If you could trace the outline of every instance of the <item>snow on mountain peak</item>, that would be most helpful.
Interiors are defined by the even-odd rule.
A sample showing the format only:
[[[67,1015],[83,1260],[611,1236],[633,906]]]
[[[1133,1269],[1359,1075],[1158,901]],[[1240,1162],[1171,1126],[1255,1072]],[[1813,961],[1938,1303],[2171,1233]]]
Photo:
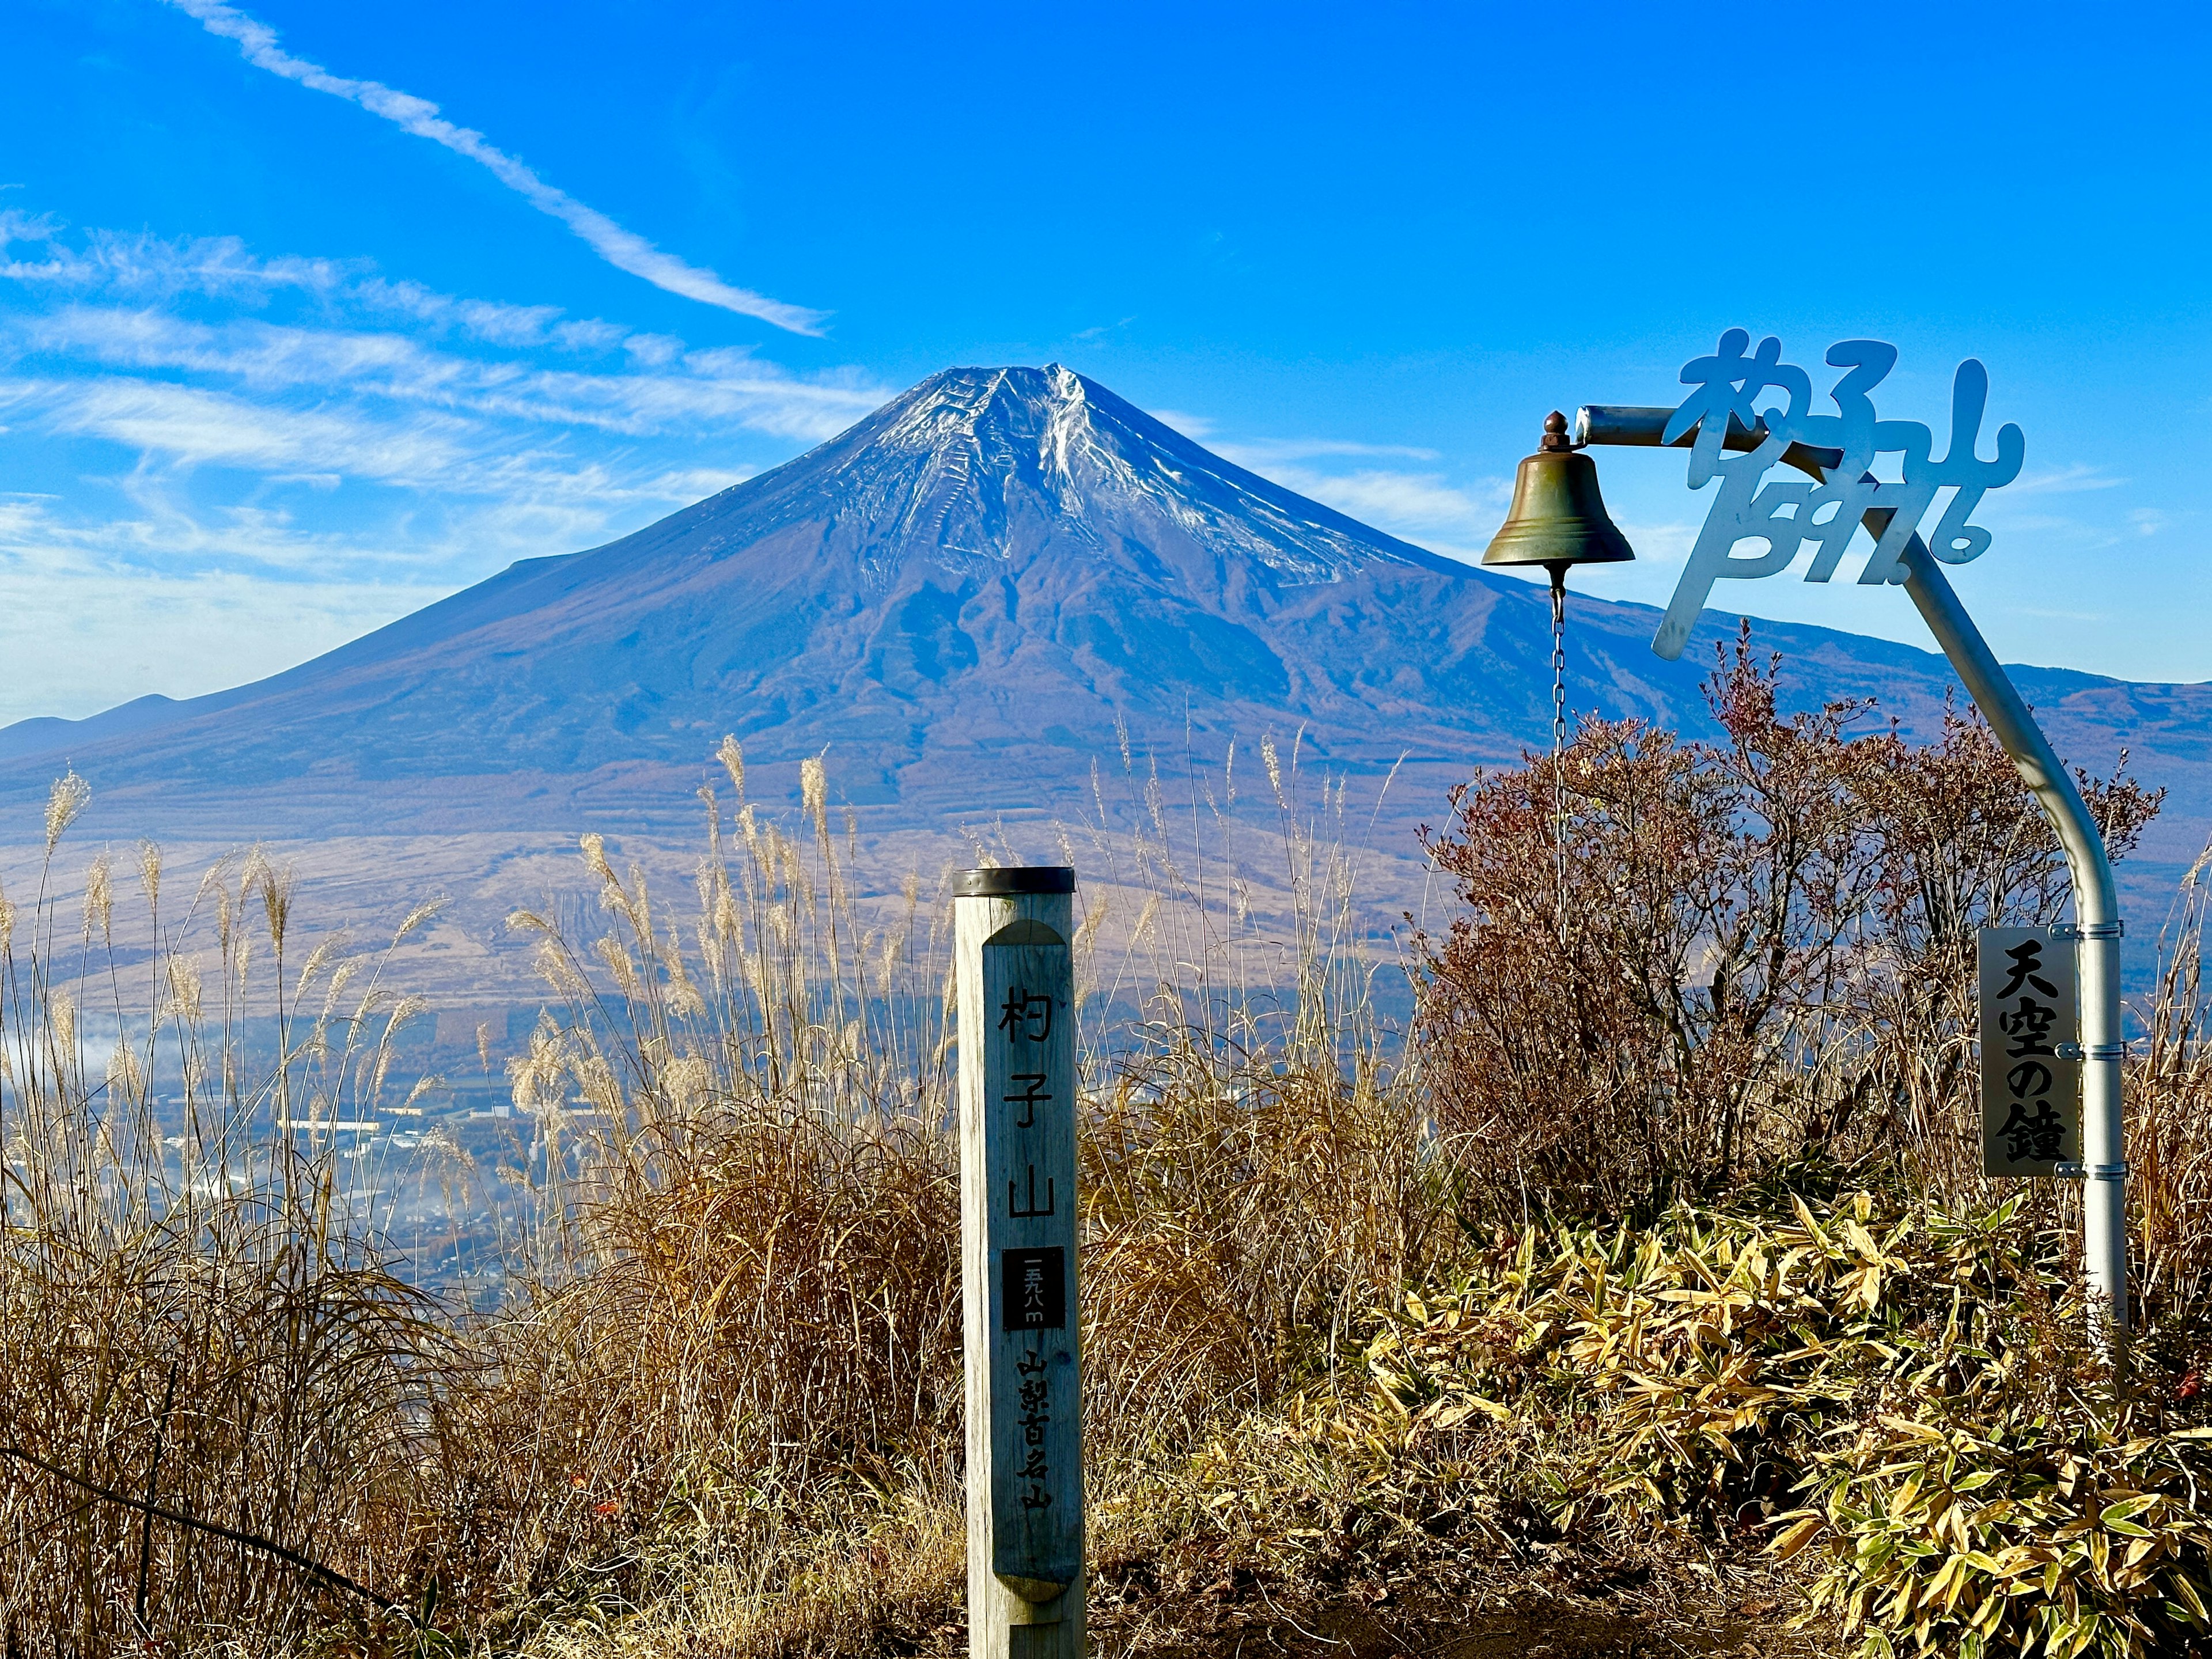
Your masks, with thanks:
[[[1232,465],[1081,375],[1056,362],[1044,367],[953,368],[931,377],[790,470],[803,473],[817,458],[828,464],[840,494],[840,517],[866,516],[881,569],[917,553],[966,575],[1006,560],[1037,534],[1100,551],[1116,541],[1150,548],[1164,532],[1180,532],[1214,560],[1258,565],[1278,587],[1336,580],[1376,561],[1435,565],[1435,559]]]

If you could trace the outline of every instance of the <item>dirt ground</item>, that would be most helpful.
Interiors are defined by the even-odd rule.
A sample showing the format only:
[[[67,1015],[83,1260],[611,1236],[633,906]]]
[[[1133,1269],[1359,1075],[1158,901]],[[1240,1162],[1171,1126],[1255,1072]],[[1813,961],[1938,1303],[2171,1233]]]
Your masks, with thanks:
[[[1531,1582],[1498,1583],[1474,1600],[1450,1598],[1407,1586],[1353,1587],[1314,1599],[1261,1583],[1218,1587],[1173,1612],[1139,1603],[1095,1606],[1090,1624],[1100,1654],[1157,1659],[1257,1659],[1276,1654],[1296,1659],[1646,1659],[1714,1655],[1718,1659],[1808,1659],[1828,1650],[1815,1633],[1788,1627],[1800,1604],[1795,1595],[1755,1580],[1682,1597],[1651,1584],[1590,1587],[1594,1594]]]

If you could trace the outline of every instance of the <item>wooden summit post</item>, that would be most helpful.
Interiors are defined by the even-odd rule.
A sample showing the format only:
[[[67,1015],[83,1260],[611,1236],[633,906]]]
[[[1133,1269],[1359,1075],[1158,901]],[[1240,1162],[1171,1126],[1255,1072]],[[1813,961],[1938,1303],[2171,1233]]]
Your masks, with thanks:
[[[1082,1659],[1085,1649],[1084,1537],[1077,1281],[1076,1084],[1071,933],[1074,871],[1054,866],[968,870],[955,886],[966,1391],[968,1575],[971,1659]]]

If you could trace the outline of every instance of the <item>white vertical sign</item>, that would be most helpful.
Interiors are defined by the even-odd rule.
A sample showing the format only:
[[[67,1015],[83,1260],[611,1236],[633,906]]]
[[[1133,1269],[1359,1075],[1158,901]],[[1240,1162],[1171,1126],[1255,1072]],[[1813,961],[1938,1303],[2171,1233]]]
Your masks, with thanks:
[[[2062,1163],[2078,1164],[2081,1156],[2080,1013],[2075,945],[2053,927],[1993,927],[1982,930],[1979,939],[1978,975],[1984,1173],[1995,1176],[2056,1176]]]
[[[1085,1507],[1081,1440],[1077,1266],[1076,1074],[1070,928],[1073,871],[1049,867],[966,871],[956,885],[967,1385],[970,1652],[979,1659],[1081,1659]]]

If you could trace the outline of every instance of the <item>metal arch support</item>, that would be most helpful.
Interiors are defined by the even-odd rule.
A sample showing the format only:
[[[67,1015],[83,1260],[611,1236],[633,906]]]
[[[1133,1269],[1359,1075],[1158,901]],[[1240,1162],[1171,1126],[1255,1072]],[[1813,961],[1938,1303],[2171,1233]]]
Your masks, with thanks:
[[[2104,1305],[2112,1326],[2124,1329],[2130,1324],[2122,1088],[2118,908],[2111,865],[2100,831],[2078,790],[1936,562],[1916,534],[1903,556],[1905,589],[1976,704],[2052,823],[2066,855],[2081,936],[2077,943],[2085,1061],[2082,1073],[2083,1160],[2099,1177],[2084,1184],[2084,1266],[2090,1291]]]
[[[2127,1262],[2118,951],[2121,924],[2112,869],[2100,832],[2071,778],[1919,535],[1914,534],[1901,557],[1905,590],[1976,705],[2054,826],[2068,863],[2076,913],[2084,1049],[2082,1164],[2096,1176],[2084,1182],[2084,1257],[2087,1286],[2115,1329],[2130,1324]],[[1577,412],[1574,436],[1583,443],[1659,447],[1672,409],[1586,404]],[[1819,482],[1842,460],[1840,452],[1793,443],[1782,459]],[[1764,422],[1747,428],[1733,418],[1723,442],[1731,451],[1751,451],[1766,440]],[[1887,519],[1866,527],[1879,538]],[[1674,447],[1689,447],[1687,434]]]

